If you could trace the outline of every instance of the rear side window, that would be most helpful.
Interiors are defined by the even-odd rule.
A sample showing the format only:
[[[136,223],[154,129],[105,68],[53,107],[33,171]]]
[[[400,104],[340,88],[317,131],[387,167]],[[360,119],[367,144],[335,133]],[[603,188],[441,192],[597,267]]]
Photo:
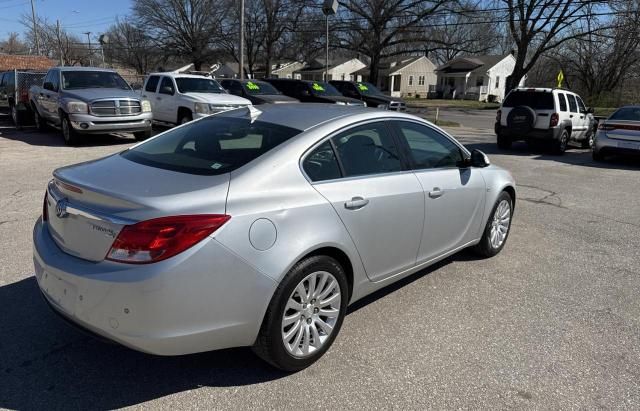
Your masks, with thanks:
[[[145,87],[145,91],[150,92],[154,92],[156,91],[160,76],[150,76]]]
[[[306,157],[303,163],[303,169],[313,182],[336,179],[341,177],[341,173],[339,167],[334,151],[329,141],[322,144]]]
[[[623,107],[614,112],[609,118],[611,120],[617,120],[636,121],[640,121],[640,107]]]
[[[572,112],[576,113],[578,112],[578,108],[575,96],[568,94],[567,96],[569,104],[570,110]]]
[[[565,95],[562,93],[558,93],[558,98],[560,109],[560,111],[565,112],[567,111],[567,104]]]
[[[549,92],[537,91],[515,90],[508,95],[504,102],[503,107],[507,107],[528,106],[535,110],[554,110],[554,103],[553,94]]]
[[[230,172],[253,160],[301,132],[300,130],[265,122],[257,121],[251,122],[249,118],[244,118],[215,115],[169,131],[142,144],[121,153],[124,158],[148,166],[185,173],[203,175],[216,175]]]
[[[402,170],[402,165],[396,145],[385,124],[381,122],[377,122],[352,128],[332,138],[345,175],[352,176],[387,173]]]

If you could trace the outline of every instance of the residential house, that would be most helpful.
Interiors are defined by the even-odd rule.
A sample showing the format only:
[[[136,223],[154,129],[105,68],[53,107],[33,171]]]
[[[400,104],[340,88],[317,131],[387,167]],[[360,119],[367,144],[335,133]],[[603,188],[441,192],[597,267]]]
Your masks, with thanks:
[[[56,65],[56,62],[44,56],[24,55],[18,55],[0,54],[0,71],[18,70],[25,71],[45,71]]]
[[[463,99],[485,101],[502,101],[505,96],[505,89],[507,77],[511,75],[515,64],[515,57],[511,54],[504,55],[488,55],[457,57],[442,65],[437,68],[437,84],[430,88],[430,97],[453,99]],[[522,79],[520,86],[525,83]]]
[[[394,59],[381,62],[378,72],[378,76],[377,87],[395,97],[426,97],[430,86],[436,85],[437,77],[435,71],[436,67],[426,56],[395,58]],[[368,66],[355,73],[365,81],[369,81],[370,70]]]
[[[297,72],[302,69],[306,66],[306,63],[298,61],[283,61],[272,65],[270,78],[275,78],[300,79],[301,75]],[[254,72],[254,78],[259,79],[266,77],[266,70],[262,67]]]
[[[348,59],[337,60],[332,63],[325,69],[325,59],[315,59],[303,68],[293,72],[294,76],[298,75],[301,77],[294,77],[304,80],[323,81],[325,78],[325,70],[327,70],[327,80],[349,80],[362,81],[353,74],[365,66],[363,62],[356,58]]]

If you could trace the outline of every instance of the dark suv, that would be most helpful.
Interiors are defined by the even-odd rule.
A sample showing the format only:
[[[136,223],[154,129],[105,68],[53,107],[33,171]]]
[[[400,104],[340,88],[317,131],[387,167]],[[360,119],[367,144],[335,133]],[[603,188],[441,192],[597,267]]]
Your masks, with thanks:
[[[272,85],[264,81],[252,80],[226,79],[222,79],[219,82],[223,88],[224,88],[230,93],[250,100],[253,105],[276,103],[294,103],[299,101],[294,98],[285,95],[279,91]]]
[[[298,80],[292,79],[274,79],[270,78],[264,80],[272,85],[284,94],[297,99],[302,102],[323,103],[330,103],[353,106],[365,106],[364,102],[356,99],[343,96],[337,89],[327,82]]]
[[[367,107],[374,107],[385,110],[406,111],[406,104],[401,98],[393,98],[383,94],[381,91],[372,84],[367,82],[358,82],[342,80],[331,80],[330,84],[340,91],[344,96],[357,99],[366,103]]]

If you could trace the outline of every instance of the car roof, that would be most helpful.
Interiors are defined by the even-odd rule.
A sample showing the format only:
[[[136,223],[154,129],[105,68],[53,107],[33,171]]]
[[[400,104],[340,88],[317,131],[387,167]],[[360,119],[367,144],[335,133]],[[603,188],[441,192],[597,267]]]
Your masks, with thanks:
[[[150,73],[149,76],[155,75],[158,76],[166,76],[176,78],[196,78],[203,79],[201,78],[216,80],[212,78],[211,77],[202,75],[194,74],[185,74],[181,73],[165,72],[157,72],[155,73]]]
[[[359,106],[355,107],[351,107],[342,105],[317,103],[309,103],[305,104],[293,103],[291,104],[278,104],[260,105],[249,110],[260,112],[255,119],[256,120],[285,126],[300,130],[307,130],[323,123],[351,116],[360,117],[364,114],[367,114],[368,119],[395,117],[417,120],[418,118],[412,115],[390,111],[378,110]],[[239,109],[227,112],[227,114],[235,117],[248,116],[248,111],[244,108]]]
[[[578,94],[570,90],[562,88],[555,88],[533,87],[519,87],[512,90],[515,91],[520,91],[541,92],[551,92],[558,91],[566,93],[576,94]]]
[[[78,71],[90,71],[105,72],[109,72],[116,73],[116,70],[104,68],[93,67],[63,66],[59,66],[57,67],[53,67],[56,69],[67,72]]]

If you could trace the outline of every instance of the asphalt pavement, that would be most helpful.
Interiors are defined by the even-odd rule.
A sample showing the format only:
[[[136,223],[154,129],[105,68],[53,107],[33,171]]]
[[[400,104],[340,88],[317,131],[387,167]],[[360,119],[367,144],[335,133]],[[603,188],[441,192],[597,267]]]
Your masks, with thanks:
[[[513,151],[498,151],[490,128],[464,126],[448,129],[470,148],[484,149],[493,162],[512,171],[518,184],[518,196],[511,234],[501,255],[483,260],[465,251],[352,305],[335,344],[316,365],[292,375],[273,370],[244,348],[178,357],[155,357],[98,341],[71,328],[51,313],[41,298],[32,272],[31,229],[40,212],[45,185],[56,167],[100,157],[124,149],[134,142],[131,137],[93,137],[81,147],[65,147],[58,132],[16,131],[0,118],[0,347],[0,409],[108,409],[124,407],[156,409],[451,409],[500,409],[511,408],[546,409],[640,409],[640,265],[638,259],[640,244],[640,161],[631,159],[616,159],[606,163],[593,163],[589,151],[572,148],[563,157],[530,150],[525,144],[514,144]],[[449,118],[471,118],[469,113],[451,113]]]

